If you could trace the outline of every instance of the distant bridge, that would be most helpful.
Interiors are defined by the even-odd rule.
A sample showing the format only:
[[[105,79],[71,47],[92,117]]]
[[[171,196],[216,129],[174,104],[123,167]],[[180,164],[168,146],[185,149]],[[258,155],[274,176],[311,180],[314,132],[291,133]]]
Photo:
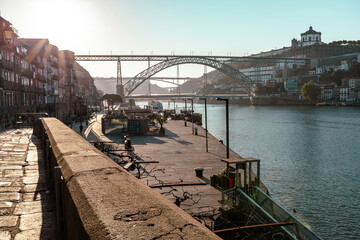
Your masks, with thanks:
[[[210,98],[218,98],[216,97],[225,98],[247,98],[248,96],[248,94],[212,94],[204,96],[192,94],[193,93],[184,93],[180,94],[163,94],[143,95],[135,95],[127,96],[124,98],[131,99],[178,99],[197,98],[201,98],[205,97]]]
[[[304,58],[288,58],[266,57],[254,57],[248,56],[250,57],[228,56],[217,56],[195,55],[75,55],[76,61],[132,61],[147,61],[160,62],[168,60],[175,58],[186,58],[190,57],[201,58],[206,58],[213,59],[218,61],[227,63],[236,62],[251,62],[272,63],[285,63],[308,64],[310,61],[310,59]]]
[[[118,65],[117,70],[117,93],[123,93],[125,89],[125,93],[128,97],[141,84],[152,76],[161,71],[170,67],[183,64],[199,64],[211,67],[225,74],[239,83],[242,87],[249,95],[253,95],[253,89],[252,87],[254,83],[251,79],[228,64],[235,62],[246,62],[269,63],[285,63],[308,64],[310,60],[303,58],[281,58],[259,57],[247,57],[225,56],[206,56],[184,55],[76,55],[75,58],[78,61],[117,61]],[[123,85],[122,81],[121,66],[121,61],[148,61],[148,68],[140,73]],[[150,61],[157,62],[161,62],[150,67]]]

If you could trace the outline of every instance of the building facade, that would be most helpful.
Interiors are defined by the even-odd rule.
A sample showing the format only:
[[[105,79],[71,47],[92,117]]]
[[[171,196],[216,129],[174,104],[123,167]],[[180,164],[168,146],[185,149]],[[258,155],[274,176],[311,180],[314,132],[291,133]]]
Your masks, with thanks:
[[[14,125],[15,117],[17,113],[46,113],[65,122],[69,122],[75,119],[80,110],[80,106],[85,104],[84,97],[87,93],[87,98],[93,98],[90,94],[96,91],[95,85],[91,86],[95,89],[90,90],[90,83],[91,77],[86,80],[78,81],[74,72],[74,66],[75,60],[73,52],[66,50],[59,50],[56,46],[52,44],[46,39],[31,39],[19,38],[17,31],[10,22],[0,17],[0,111],[1,129],[9,128]],[[79,89],[85,89],[80,92]]]

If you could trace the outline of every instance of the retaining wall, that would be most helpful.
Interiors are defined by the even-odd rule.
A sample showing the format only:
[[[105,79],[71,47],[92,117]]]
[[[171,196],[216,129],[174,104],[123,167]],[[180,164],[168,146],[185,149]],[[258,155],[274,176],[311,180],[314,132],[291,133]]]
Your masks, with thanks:
[[[118,165],[76,133],[71,129],[55,118],[43,118],[34,124],[34,133],[43,140],[49,167],[53,179],[55,178],[54,167],[57,166],[61,167],[63,181],[61,185],[61,190],[58,194],[60,229],[66,239],[220,239],[212,232],[158,193],[154,191]]]

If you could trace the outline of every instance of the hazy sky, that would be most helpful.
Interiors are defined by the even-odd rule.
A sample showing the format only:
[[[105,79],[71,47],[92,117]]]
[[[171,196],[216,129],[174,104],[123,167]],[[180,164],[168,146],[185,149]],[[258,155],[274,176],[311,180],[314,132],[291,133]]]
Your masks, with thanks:
[[[323,1],[307,0],[299,1],[221,0],[215,1],[205,0],[72,0],[0,0],[1,16],[10,21],[19,32],[20,37],[29,38],[48,38],[52,44],[56,45],[61,49],[69,49],[78,54],[145,54],[169,54],[173,51],[178,54],[209,55],[224,55],[241,56],[291,45],[291,38],[300,38],[300,34],[308,29],[311,24],[315,30],[322,32],[322,40],[327,43],[336,40],[360,40],[359,16],[360,0],[336,1],[331,0]],[[116,76],[116,63],[89,63],[81,62],[93,76]],[[134,76],[146,67],[147,63],[140,64],[124,63],[122,68],[124,76]],[[202,66],[195,68],[181,65],[180,76],[184,77],[197,75],[204,71]],[[176,76],[175,68],[165,72]]]

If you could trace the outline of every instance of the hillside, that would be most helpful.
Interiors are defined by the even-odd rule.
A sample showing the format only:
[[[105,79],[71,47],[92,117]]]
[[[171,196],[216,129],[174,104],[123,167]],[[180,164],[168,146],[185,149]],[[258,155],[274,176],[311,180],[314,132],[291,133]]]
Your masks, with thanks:
[[[95,82],[95,86],[100,90],[104,91],[105,94],[115,94],[116,92],[116,83],[117,79],[113,77],[109,78],[96,77],[94,78]],[[169,89],[160,87],[159,86],[155,84],[151,84],[151,93],[154,94],[165,94],[169,93]],[[148,85],[146,81],[145,83],[141,84],[134,92],[134,94],[148,94]]]
[[[230,84],[235,82],[231,78],[219,71],[214,69],[212,69],[212,71],[207,73],[206,76],[206,81],[207,85],[211,85],[224,83],[228,83]],[[193,93],[201,91],[204,86],[204,76],[201,77],[197,79],[193,79],[181,85],[181,91],[185,93]],[[250,63],[236,63],[232,64],[232,66],[237,69],[248,67]]]

